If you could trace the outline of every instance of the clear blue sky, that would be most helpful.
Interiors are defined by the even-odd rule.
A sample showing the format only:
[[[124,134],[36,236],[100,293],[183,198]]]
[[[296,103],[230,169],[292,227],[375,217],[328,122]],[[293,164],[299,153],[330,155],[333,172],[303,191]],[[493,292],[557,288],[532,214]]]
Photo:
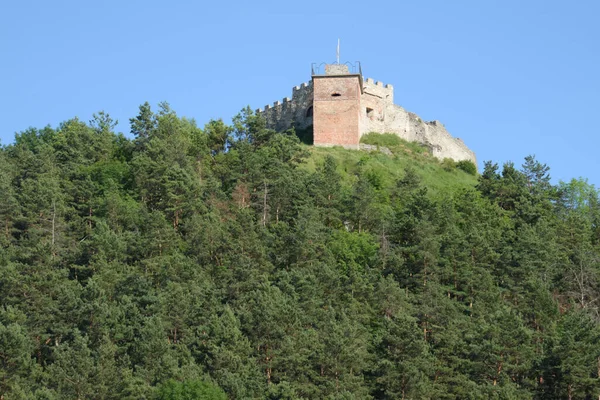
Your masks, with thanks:
[[[195,119],[201,127],[213,117],[228,120],[246,105],[256,108],[291,95],[292,87],[310,79],[311,62],[334,61],[337,38],[341,38],[341,61],[361,60],[364,75],[394,85],[396,103],[428,120],[440,119],[454,136],[461,137],[476,153],[481,167],[483,160],[514,161],[518,166],[529,153],[550,166],[554,182],[582,176],[600,187],[599,152],[600,62],[600,1],[511,0],[343,1],[153,1],[51,1],[5,0],[0,7],[0,135],[2,145],[13,142],[14,133],[32,127],[55,126],[75,116],[88,122],[94,112],[104,110],[119,121],[118,130],[129,133],[128,119],[135,116],[140,103],[167,101],[179,115]]]

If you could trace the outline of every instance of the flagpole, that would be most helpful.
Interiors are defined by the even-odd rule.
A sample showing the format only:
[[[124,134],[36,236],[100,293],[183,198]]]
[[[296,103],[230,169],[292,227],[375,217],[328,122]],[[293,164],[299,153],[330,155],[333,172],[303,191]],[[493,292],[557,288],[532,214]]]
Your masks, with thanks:
[[[340,39],[338,38],[337,50],[336,54],[337,60],[337,64],[341,63],[340,62]]]

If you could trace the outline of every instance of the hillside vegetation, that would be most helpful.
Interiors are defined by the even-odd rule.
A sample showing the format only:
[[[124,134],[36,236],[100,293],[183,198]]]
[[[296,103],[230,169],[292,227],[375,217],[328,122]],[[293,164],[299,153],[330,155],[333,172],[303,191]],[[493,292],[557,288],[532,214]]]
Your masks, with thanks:
[[[314,172],[318,166],[324,164],[326,158],[333,158],[335,162],[341,180],[344,185],[353,185],[359,175],[370,175],[372,180],[376,180],[389,191],[404,175],[407,169],[411,170],[428,189],[429,195],[450,191],[462,188],[474,188],[477,183],[476,168],[472,163],[465,161],[473,167],[470,173],[464,171],[459,164],[447,159],[440,163],[437,159],[432,156],[427,148],[417,143],[408,142],[393,134],[383,134],[372,133],[361,137],[361,143],[376,146],[374,150],[368,151],[359,151],[347,150],[340,147],[327,148],[309,146],[310,156],[305,163],[309,171]]]
[[[146,102],[130,121],[133,140],[114,133],[114,120],[100,112],[88,124],[74,118],[55,128],[31,129],[17,134],[14,143],[0,149],[0,398],[8,399],[535,399],[598,398],[600,354],[600,208],[598,191],[583,179],[553,185],[548,167],[529,156],[521,166],[487,163],[479,176],[468,165],[434,159],[418,146],[385,136],[369,135],[364,142],[389,148],[392,154],[304,146],[293,134],[268,131],[262,120],[246,108],[228,125],[218,119],[199,129],[193,121],[180,117],[163,102],[155,113]]]

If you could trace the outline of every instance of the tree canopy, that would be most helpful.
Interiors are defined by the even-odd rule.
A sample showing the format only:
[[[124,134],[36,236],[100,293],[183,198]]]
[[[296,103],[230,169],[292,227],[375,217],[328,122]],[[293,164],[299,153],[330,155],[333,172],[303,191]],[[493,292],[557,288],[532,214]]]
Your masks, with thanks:
[[[598,190],[583,179],[552,184],[549,167],[530,156],[521,165],[487,163],[479,176],[470,164],[429,161],[408,168],[414,157],[428,158],[423,153],[386,155],[327,149],[320,158],[293,133],[267,130],[263,119],[246,108],[229,124],[217,119],[200,128],[162,102],[155,113],[147,102],[130,121],[132,138],[114,132],[116,122],[101,111],[88,123],[73,118],[55,128],[29,129],[16,135],[15,142],[0,149],[0,398],[13,399],[488,399],[597,398],[600,394],[600,204]],[[391,172],[388,162],[402,167]],[[452,185],[451,178],[468,184]]]

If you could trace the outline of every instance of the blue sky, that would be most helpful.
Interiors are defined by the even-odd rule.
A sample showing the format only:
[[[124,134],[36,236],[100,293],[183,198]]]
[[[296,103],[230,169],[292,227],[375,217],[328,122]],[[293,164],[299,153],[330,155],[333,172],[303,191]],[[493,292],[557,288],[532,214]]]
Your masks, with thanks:
[[[600,187],[597,153],[600,142],[597,118],[600,105],[599,1],[585,0],[570,2],[530,0],[479,1],[467,0],[377,1],[199,1],[50,1],[6,0],[0,7],[0,144],[11,143],[16,132],[32,127],[54,126],[75,116],[88,122],[94,112],[104,110],[120,121],[117,130],[129,133],[128,119],[135,116],[141,103],[167,101],[179,115],[195,119],[201,127],[213,117],[228,120],[247,104],[255,109],[291,95],[292,87],[309,81],[311,62],[334,62],[337,39],[341,37],[341,61],[361,61],[364,75],[394,85],[396,103],[428,120],[437,119],[476,152],[481,167],[484,160],[521,163],[529,153],[550,166],[554,182],[581,176]]]

